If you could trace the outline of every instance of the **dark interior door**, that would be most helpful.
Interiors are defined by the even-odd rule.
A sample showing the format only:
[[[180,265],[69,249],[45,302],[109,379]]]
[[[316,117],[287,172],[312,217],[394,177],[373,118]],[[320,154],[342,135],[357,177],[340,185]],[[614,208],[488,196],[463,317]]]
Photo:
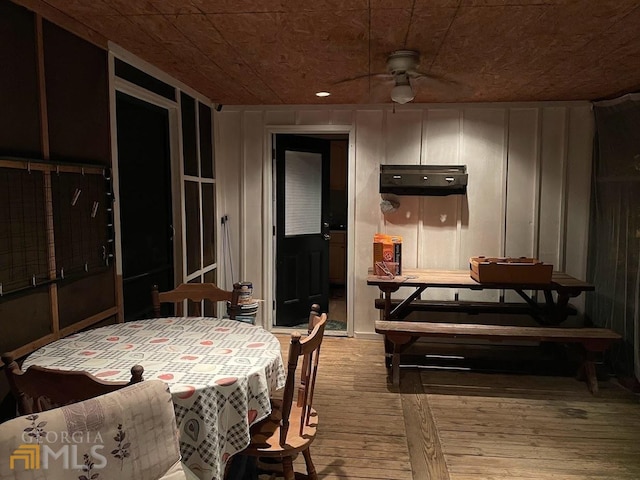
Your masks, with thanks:
[[[276,326],[291,326],[307,323],[310,306],[317,302],[326,313],[328,307],[329,281],[329,164],[330,145],[328,140],[306,137],[298,135],[277,135],[275,140],[276,150]]]
[[[119,202],[121,230],[123,277],[124,314],[125,320],[131,320],[150,317],[152,312],[151,301],[151,289],[154,284],[158,284],[160,291],[173,288],[173,254],[169,127],[168,110],[118,92],[116,99],[118,166],[119,176]]]

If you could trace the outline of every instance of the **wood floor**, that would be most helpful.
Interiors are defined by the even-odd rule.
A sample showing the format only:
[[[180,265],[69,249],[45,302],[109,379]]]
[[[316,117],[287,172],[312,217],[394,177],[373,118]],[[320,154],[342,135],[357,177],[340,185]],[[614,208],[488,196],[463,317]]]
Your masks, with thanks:
[[[592,397],[584,384],[569,376],[542,376],[414,369],[402,369],[400,391],[388,385],[384,366],[382,341],[326,337],[323,344],[314,404],[320,415],[319,433],[311,451],[320,479],[440,480],[595,479],[640,480],[640,400],[611,381],[601,382],[599,397]],[[288,335],[279,335],[285,356],[288,346]],[[304,472],[304,464],[300,457],[296,462],[297,470]]]

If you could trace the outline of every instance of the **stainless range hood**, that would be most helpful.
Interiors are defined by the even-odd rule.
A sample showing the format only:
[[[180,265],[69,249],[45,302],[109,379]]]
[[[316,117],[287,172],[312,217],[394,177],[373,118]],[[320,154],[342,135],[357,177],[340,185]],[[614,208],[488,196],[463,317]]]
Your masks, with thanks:
[[[442,196],[456,194],[466,194],[467,180],[466,166],[418,165],[380,165],[380,193],[389,193],[402,195]]]

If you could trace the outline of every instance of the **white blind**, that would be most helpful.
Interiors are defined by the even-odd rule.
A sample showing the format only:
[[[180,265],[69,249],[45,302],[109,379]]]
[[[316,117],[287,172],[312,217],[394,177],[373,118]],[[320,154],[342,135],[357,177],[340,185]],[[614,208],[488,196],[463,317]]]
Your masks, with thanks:
[[[312,234],[321,234],[322,158],[321,154],[307,152],[285,151],[285,236]]]

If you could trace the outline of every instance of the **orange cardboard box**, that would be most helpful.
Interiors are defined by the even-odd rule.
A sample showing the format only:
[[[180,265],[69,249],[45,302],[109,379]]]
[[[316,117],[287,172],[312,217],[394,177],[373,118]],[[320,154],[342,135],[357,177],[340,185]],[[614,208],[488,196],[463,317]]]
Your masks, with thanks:
[[[377,276],[376,262],[384,262],[387,268],[393,275],[401,275],[401,257],[402,237],[397,235],[392,235],[376,233],[373,240],[373,264],[374,272]]]

